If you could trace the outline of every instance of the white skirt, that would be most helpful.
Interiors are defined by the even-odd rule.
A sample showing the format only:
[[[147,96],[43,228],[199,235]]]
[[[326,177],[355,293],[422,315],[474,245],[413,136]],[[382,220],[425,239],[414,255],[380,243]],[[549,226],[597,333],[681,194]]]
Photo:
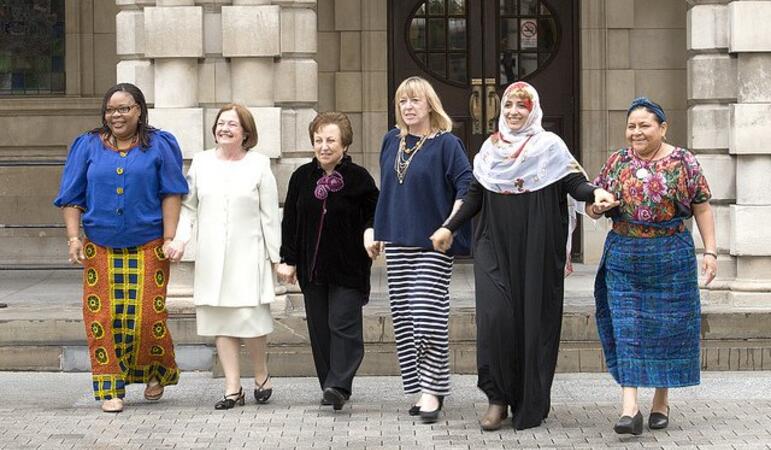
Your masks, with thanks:
[[[269,304],[252,307],[230,307],[196,306],[197,334],[201,336],[225,336],[243,338],[252,338],[267,335],[273,331],[273,322]]]

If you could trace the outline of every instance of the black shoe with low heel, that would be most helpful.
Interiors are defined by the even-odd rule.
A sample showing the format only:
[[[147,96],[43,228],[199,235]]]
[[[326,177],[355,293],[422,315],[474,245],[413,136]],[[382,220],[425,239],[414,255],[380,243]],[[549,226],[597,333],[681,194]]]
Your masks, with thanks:
[[[420,406],[418,405],[413,405],[410,409],[409,407],[408,414],[411,416],[419,416],[420,414]]]
[[[341,410],[343,406],[347,400],[347,397],[345,393],[339,389],[333,387],[329,387],[323,390],[323,400],[327,402],[327,404],[332,405],[335,411]]]
[[[428,424],[435,423],[438,419],[439,414],[442,409],[443,405],[443,396],[437,396],[438,402],[438,408],[432,411],[423,411],[419,409],[419,414],[423,422]]]
[[[669,406],[667,406],[667,413],[665,414],[657,412],[651,412],[649,416],[648,423],[649,428],[652,430],[664,429],[668,427],[669,421]]]
[[[225,410],[234,408],[237,405],[242,407],[245,403],[245,396],[242,388],[239,388],[239,392],[231,394],[226,394],[222,400],[218,401],[215,405],[215,410]]]
[[[255,380],[256,387],[254,390],[254,395],[255,399],[258,404],[264,404],[268,402],[273,392],[272,388],[264,388],[265,385],[271,378],[269,373],[266,378],[262,383],[257,383]]]
[[[643,419],[642,415],[639,410],[634,417],[626,416],[621,416],[618,420],[614,427],[614,431],[618,434],[627,434],[638,435],[642,434],[643,423]]]

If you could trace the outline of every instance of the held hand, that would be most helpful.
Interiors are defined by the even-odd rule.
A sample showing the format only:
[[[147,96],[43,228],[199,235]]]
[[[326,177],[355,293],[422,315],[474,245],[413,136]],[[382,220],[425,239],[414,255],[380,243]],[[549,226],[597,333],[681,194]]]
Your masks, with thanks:
[[[77,239],[78,240],[73,240],[68,243],[68,259],[70,263],[82,265],[85,258],[83,251],[83,244],[81,240]]]
[[[179,262],[182,258],[184,254],[185,247],[185,243],[177,240],[168,240],[164,242],[162,249],[165,255],[173,262]]]
[[[448,228],[441,227],[435,231],[429,239],[431,240],[433,244],[434,250],[444,253],[451,247],[453,240],[452,232]]]
[[[615,207],[620,205],[620,201],[616,199],[614,195],[601,188],[596,188],[594,192],[593,212],[597,214],[602,214],[607,211]]]
[[[286,284],[292,284],[296,283],[296,266],[292,266],[281,262],[278,266],[276,271],[279,282]]]
[[[371,228],[369,228],[364,231],[363,237],[363,241],[364,247],[369,257],[373,260],[377,259],[380,254],[383,250],[383,243],[380,241],[374,241],[374,230]]]
[[[704,286],[709,285],[713,281],[717,274],[717,262],[716,258],[711,255],[704,254],[703,257],[701,274],[706,277],[704,281]]]

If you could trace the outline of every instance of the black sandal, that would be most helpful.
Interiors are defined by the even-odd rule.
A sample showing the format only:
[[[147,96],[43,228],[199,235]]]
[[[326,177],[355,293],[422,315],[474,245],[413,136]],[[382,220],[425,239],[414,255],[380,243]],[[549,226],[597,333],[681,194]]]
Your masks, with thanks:
[[[222,400],[218,401],[215,405],[215,410],[225,410],[234,408],[236,405],[240,406],[244,406],[245,402],[245,396],[241,387],[237,393],[229,394],[225,395]]]
[[[273,392],[272,388],[264,388],[264,386],[271,378],[269,373],[265,379],[262,383],[254,382],[257,386],[254,390],[254,395],[255,399],[258,404],[264,404],[268,402]]]

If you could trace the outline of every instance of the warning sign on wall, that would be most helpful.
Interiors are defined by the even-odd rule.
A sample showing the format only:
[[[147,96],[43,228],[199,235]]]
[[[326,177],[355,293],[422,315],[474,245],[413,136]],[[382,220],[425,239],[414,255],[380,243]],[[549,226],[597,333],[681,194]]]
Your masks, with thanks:
[[[536,19],[529,18],[520,20],[520,41],[522,49],[536,49],[538,44],[538,32]]]

